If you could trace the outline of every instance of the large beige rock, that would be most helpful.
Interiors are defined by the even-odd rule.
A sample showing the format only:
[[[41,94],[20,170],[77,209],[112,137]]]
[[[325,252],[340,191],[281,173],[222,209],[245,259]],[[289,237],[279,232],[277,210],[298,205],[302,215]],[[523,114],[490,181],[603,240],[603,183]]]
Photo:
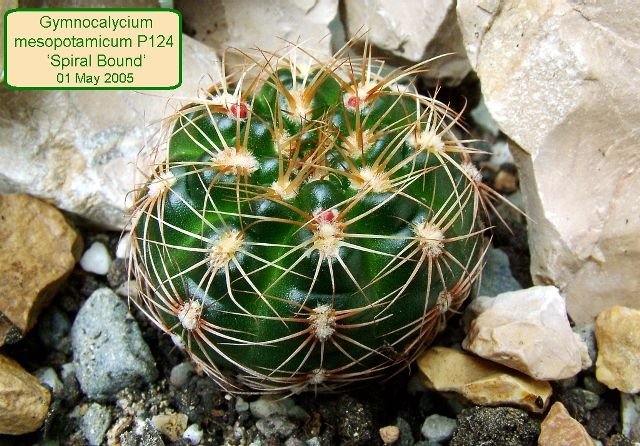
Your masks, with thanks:
[[[266,2],[259,0],[217,0],[209,1],[205,8],[200,0],[176,0],[175,7],[182,12],[185,25],[195,38],[214,48],[221,54],[229,48],[245,51],[249,51],[258,48],[267,52],[280,51],[291,43],[300,44],[306,49],[321,59],[327,58],[332,54],[330,24],[338,14],[338,0],[278,0]],[[244,60],[237,52],[229,52],[226,56],[226,64],[230,72],[234,71],[233,67]],[[258,56],[262,63],[265,57]]]
[[[551,407],[547,415],[541,424],[541,430],[538,441],[538,446],[592,446],[595,444],[584,427],[576,420],[572,418],[567,410],[561,402],[556,402]]]
[[[41,426],[47,414],[51,397],[49,391],[40,384],[37,378],[25,371],[19,364],[5,356],[0,355],[0,434],[19,435],[35,431]]]
[[[0,313],[4,315],[0,331],[0,346],[11,333],[7,326],[11,326],[23,336],[34,324],[42,308],[47,305],[70,273],[82,252],[82,240],[79,235],[66,221],[62,213],[52,206],[42,201],[23,194],[0,194],[0,273]]]
[[[483,359],[457,350],[443,347],[433,347],[425,352],[417,361],[423,383],[429,388],[442,392],[452,392],[475,404],[489,406],[512,405],[537,413],[543,412],[552,393],[551,387],[548,382],[538,381],[519,373]]]
[[[345,24],[347,36],[361,42],[367,40],[378,48],[401,58],[403,63],[409,62],[416,63],[445,54],[454,53],[432,62],[428,65],[429,71],[423,75],[427,80],[441,82],[451,85],[458,85],[471,70],[463,45],[461,33],[456,21],[455,0],[410,0],[399,3],[380,0],[365,0],[362,1],[345,2]]]
[[[640,391],[640,311],[619,306],[615,306],[600,313],[596,318],[595,333],[598,350],[598,354],[596,362],[596,379],[610,388],[627,393],[636,393]]]
[[[598,312],[615,304],[640,308],[640,274],[640,202],[637,198],[640,182],[640,87],[637,70],[640,65],[640,28],[634,20],[637,16],[637,1],[599,2],[576,2],[568,0],[533,2],[510,0],[459,0],[457,8],[459,21],[470,62],[479,76],[486,105],[501,129],[521,147],[513,151],[520,168],[521,185],[532,222],[529,226],[533,281],[538,284],[555,284],[566,295],[569,314],[578,325],[590,322]]]
[[[13,91],[0,86],[0,192],[25,192],[56,204],[59,208],[79,214],[99,225],[121,229],[127,221],[127,194],[134,188],[137,156],[143,147],[155,145],[159,121],[179,108],[185,97],[192,97],[210,84],[210,77],[217,78],[220,68],[215,52],[202,44],[184,35],[183,60],[183,81],[181,89],[170,91]]]
[[[537,286],[531,288],[503,293],[493,298],[476,298],[467,310],[478,315],[470,323],[467,335],[462,344],[464,348],[482,357],[520,371],[538,380],[558,380],[575,376],[583,367],[583,357],[588,358],[587,347],[573,332],[566,314],[565,303],[557,288],[550,286]],[[589,361],[585,366],[591,365]]]

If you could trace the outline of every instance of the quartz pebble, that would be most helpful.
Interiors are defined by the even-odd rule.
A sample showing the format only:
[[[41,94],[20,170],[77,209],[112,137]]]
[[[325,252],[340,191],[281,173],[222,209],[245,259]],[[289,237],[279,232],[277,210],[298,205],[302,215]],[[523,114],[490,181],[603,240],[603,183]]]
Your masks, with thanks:
[[[468,311],[478,315],[470,324],[467,335],[462,344],[463,348],[485,358],[518,370],[538,380],[555,380],[567,378],[576,375],[583,367],[583,361],[587,348],[573,332],[567,317],[564,301],[557,288],[550,286],[537,286],[530,288],[501,294],[493,298],[479,298],[473,301]]]
[[[640,310],[633,309],[620,306],[615,306],[600,313],[596,319],[595,332],[598,348],[598,355],[596,363],[596,379],[612,389],[617,389],[626,393],[636,393],[640,391],[640,345]]]
[[[101,275],[106,275],[109,270],[109,267],[111,263],[111,257],[105,245],[100,242],[94,242],[83,254],[80,260],[80,265],[85,271]]]
[[[190,424],[187,428],[183,433],[183,438],[186,439],[194,446],[198,445],[201,441],[203,436],[203,432],[199,425],[195,424]]]
[[[560,402],[556,402],[552,406],[541,425],[541,430],[538,442],[538,446],[593,446],[593,441],[583,426],[577,421],[570,416],[566,408]]]

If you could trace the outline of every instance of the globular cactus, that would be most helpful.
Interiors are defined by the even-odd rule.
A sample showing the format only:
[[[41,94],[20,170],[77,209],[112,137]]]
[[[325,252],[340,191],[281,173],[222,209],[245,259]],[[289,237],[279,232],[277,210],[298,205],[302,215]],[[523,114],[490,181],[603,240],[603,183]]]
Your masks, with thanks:
[[[359,60],[336,55],[328,63],[300,63],[302,51],[296,48],[284,55],[267,55],[233,86],[225,80],[214,86],[207,95],[176,113],[163,157],[137,193],[132,232],[132,268],[140,282],[140,306],[157,325],[173,336],[208,374],[230,391],[249,390],[263,392],[331,391],[390,375],[410,363],[444,326],[447,316],[459,308],[479,274],[483,242],[479,214],[486,206],[481,176],[470,160],[471,150],[453,133],[459,119],[442,102],[416,93],[409,81],[423,66],[390,71],[367,54]]]

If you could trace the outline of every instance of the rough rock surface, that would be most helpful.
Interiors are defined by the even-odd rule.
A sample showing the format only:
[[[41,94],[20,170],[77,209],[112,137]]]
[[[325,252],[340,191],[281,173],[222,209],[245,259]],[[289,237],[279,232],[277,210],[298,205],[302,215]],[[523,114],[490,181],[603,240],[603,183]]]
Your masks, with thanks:
[[[485,358],[518,370],[536,379],[543,380],[555,380],[568,378],[577,374],[583,367],[583,351],[586,355],[587,346],[572,331],[566,312],[564,300],[554,286],[537,286],[527,289],[504,293],[492,298],[478,298],[470,305],[470,311],[479,315],[470,323],[467,335],[463,342],[463,347]]]
[[[135,320],[128,312],[126,304],[108,288],[103,288],[95,291],[87,300],[78,313],[72,327],[71,334],[74,361],[76,365],[76,376],[84,393],[91,399],[100,401],[113,399],[118,391],[126,387],[154,381],[158,374],[150,351],[142,336]]]
[[[640,336],[640,310],[616,306],[600,313],[596,319],[595,330],[596,341],[598,346],[598,354],[596,364],[596,378],[602,383],[613,389],[617,389],[626,393],[636,393],[640,391]]]
[[[122,228],[127,222],[127,195],[133,188],[136,181],[135,166],[138,155],[145,145],[153,146],[159,121],[179,108],[181,98],[194,96],[211,83],[207,75],[215,78],[219,72],[219,64],[215,51],[184,35],[183,56],[183,84],[178,90],[137,92],[133,91],[13,91],[0,86],[0,192],[25,192],[52,202],[62,209],[79,214],[97,224],[113,228]]]
[[[82,253],[82,240],[77,232],[67,222],[61,212],[44,202],[22,194],[0,194],[0,279],[0,311],[4,316],[0,324],[8,327],[4,336],[0,335],[0,346],[13,327],[22,335],[32,327],[42,308],[48,304],[73,268]]]
[[[419,62],[445,54],[454,53],[428,63],[429,71],[423,75],[427,80],[454,85],[458,85],[471,70],[463,45],[461,33],[456,21],[455,0],[405,0],[400,8],[396,3],[379,0],[367,0],[354,2],[345,2],[345,6],[347,37],[362,41],[368,39],[370,43],[384,51],[402,58],[404,64]]]
[[[469,58],[480,79],[486,104],[499,126],[522,150],[514,149],[528,214],[535,223],[529,226],[533,281],[537,284],[555,284],[566,295],[569,314],[577,324],[587,323],[602,310],[616,304],[639,308],[640,275],[636,272],[640,259],[640,201],[636,198],[640,185],[640,143],[637,135],[640,128],[640,89],[637,82],[637,68],[640,64],[640,29],[631,18],[637,16],[637,1],[626,0],[604,4],[563,0],[551,2],[521,2],[513,0],[459,0],[457,6],[458,18]]]
[[[572,418],[567,410],[560,402],[556,402],[551,407],[547,415],[541,424],[541,429],[538,441],[538,446],[593,446],[593,441],[585,429],[579,422]]]
[[[542,412],[546,406],[552,392],[551,386],[547,382],[537,381],[519,373],[475,356],[453,349],[442,347],[433,347],[426,351],[418,360],[418,366],[422,374],[422,380],[427,387],[442,392],[453,392],[476,404],[481,405],[495,406],[503,404],[517,406],[533,412]]]
[[[47,414],[51,397],[49,391],[39,383],[38,379],[24,370],[18,363],[0,354],[0,434],[18,435],[35,431],[41,426]]]
[[[332,54],[329,25],[338,13],[338,0],[278,0],[267,2],[259,0],[245,0],[241,2],[233,0],[214,0],[209,3],[207,8],[202,8],[202,2],[198,0],[177,0],[174,5],[182,12],[185,25],[195,38],[214,48],[222,55],[226,49],[231,48],[246,51],[258,48],[268,51],[278,51],[292,43],[299,43],[318,57],[325,58]],[[243,59],[233,51],[225,54],[227,67],[232,67]]]

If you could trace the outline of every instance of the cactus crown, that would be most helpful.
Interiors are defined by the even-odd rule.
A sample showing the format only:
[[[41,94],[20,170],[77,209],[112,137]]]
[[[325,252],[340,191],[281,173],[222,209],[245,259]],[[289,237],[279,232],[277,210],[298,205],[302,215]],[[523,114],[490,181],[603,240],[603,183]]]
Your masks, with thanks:
[[[454,133],[459,117],[438,100],[418,94],[409,81],[424,65],[385,72],[384,63],[373,59],[365,45],[364,57],[357,59],[337,55],[325,63],[317,63],[297,47],[255,62],[233,87],[225,79],[211,88],[206,96],[179,111],[173,119],[166,151],[137,193],[133,223],[132,267],[141,288],[138,304],[159,327],[172,335],[210,376],[230,391],[252,390],[262,392],[335,391],[364,380],[379,379],[410,363],[421,348],[427,345],[466,298],[479,271],[482,239],[478,213],[484,208],[482,180],[469,158],[470,151]]]

